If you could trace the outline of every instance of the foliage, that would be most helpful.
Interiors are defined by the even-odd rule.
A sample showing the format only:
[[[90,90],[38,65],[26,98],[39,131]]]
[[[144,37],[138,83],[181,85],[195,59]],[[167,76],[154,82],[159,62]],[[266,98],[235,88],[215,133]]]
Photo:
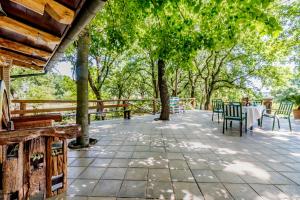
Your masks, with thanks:
[[[166,76],[169,93],[174,96],[187,97],[196,97],[200,105],[207,109],[212,98],[221,98],[238,101],[244,96],[257,99],[264,96],[264,90],[271,91],[276,98],[282,99],[299,93],[299,83],[288,80],[300,78],[299,71],[292,72],[291,68],[299,68],[299,35],[299,1],[265,0],[261,1],[255,0],[209,0],[205,1],[193,0],[137,0],[127,1],[109,0],[86,29],[89,33],[91,39],[89,61],[90,98],[104,99],[121,98],[159,98],[157,60],[164,60],[166,67]],[[66,99],[75,97],[75,87],[73,79],[52,74],[41,77],[34,77],[26,79],[18,79],[13,81],[13,95],[18,98],[51,98]],[[68,48],[65,59],[74,65],[76,56],[76,42]]]

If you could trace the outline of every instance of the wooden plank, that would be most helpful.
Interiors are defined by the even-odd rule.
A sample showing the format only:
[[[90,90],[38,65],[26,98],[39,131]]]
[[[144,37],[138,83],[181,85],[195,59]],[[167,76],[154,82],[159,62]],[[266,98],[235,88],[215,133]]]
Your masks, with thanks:
[[[6,30],[14,32],[27,37],[28,38],[34,41],[42,41],[47,44],[59,44],[61,38],[58,37],[48,33],[20,22],[5,16],[0,16],[0,28],[2,28]]]
[[[66,139],[70,139],[75,137],[80,134],[81,130],[80,126],[78,125],[69,125],[67,126],[48,127],[42,128],[38,128],[21,130],[11,131],[5,131],[1,132],[0,137],[0,145],[5,145],[17,143],[34,139],[42,136],[47,137],[54,137]]]
[[[31,47],[27,46],[23,44],[6,39],[0,37],[0,47],[6,48],[11,50],[15,51],[32,56],[35,56],[43,58],[48,60],[50,58],[51,54],[51,53],[38,49]]]
[[[11,111],[11,114],[15,115],[16,114],[29,114],[44,113],[59,112],[72,111],[76,110],[76,107],[66,107],[62,108],[57,108],[41,109],[37,109],[19,110],[15,110]],[[124,107],[128,107],[131,105],[127,104],[118,104],[114,105],[105,105],[101,108],[107,108]],[[97,106],[90,106],[89,109],[96,109],[99,107]]]
[[[22,114],[30,114],[43,113],[60,112],[72,111],[76,110],[76,106],[72,106],[74,107],[57,108],[53,108],[37,109],[19,110],[13,110],[12,109],[11,114],[15,115]],[[101,108],[116,108],[125,107],[129,107],[129,104],[117,104],[115,105],[105,105]],[[97,106],[90,106],[89,109],[96,109],[99,107]]]
[[[75,12],[70,9],[69,9],[66,7],[53,0],[48,0],[48,1],[45,7],[45,11],[53,18],[57,21],[63,24],[70,24],[73,22],[75,14]]]
[[[27,63],[27,64],[31,64],[36,65],[42,67],[46,65],[46,62],[38,59],[33,58],[16,53],[7,51],[2,49],[0,49],[0,56],[4,56],[8,58],[11,58],[12,60],[16,60]]]
[[[33,11],[42,15],[46,12],[54,19],[59,22],[65,24],[71,24],[74,18],[75,14],[76,13],[72,10],[53,0],[11,0],[11,1],[23,6]]]
[[[39,70],[43,70],[44,68],[43,66],[39,66],[32,64],[25,63],[21,61],[15,60],[12,62],[12,65],[19,67],[22,67],[30,69]]]
[[[51,167],[52,159],[52,148],[53,138],[51,137],[46,139],[46,171],[46,192],[47,198],[53,196],[51,195],[52,193],[52,172],[53,168]]]
[[[56,122],[62,121],[62,115],[60,114],[44,114],[42,115],[25,116],[19,117],[12,117],[11,119],[14,123],[15,124],[17,122],[27,122],[36,121],[47,120],[51,120],[58,121]]]
[[[45,14],[44,13],[44,11],[45,5],[47,1],[45,0],[10,0],[13,2],[23,6],[30,10],[31,10],[41,15]]]

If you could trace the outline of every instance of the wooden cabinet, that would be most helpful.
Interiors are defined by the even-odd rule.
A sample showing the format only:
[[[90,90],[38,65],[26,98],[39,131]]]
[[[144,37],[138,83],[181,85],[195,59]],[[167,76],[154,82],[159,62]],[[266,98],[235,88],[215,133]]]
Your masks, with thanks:
[[[80,131],[80,127],[77,125],[69,125],[71,126],[59,127],[50,127],[0,132],[0,200],[44,199],[65,192],[67,188],[67,139],[75,137]]]

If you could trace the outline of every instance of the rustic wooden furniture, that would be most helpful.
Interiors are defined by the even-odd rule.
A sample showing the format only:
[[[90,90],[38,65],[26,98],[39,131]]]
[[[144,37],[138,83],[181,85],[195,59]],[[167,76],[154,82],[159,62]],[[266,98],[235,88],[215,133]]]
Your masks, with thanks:
[[[262,128],[263,118],[265,117],[272,118],[273,120],[272,131],[274,130],[275,124],[275,120],[277,120],[279,130],[280,128],[280,122],[279,120],[280,118],[287,119],[289,123],[289,128],[292,132],[291,121],[290,119],[293,107],[293,103],[291,102],[281,102],[279,108],[273,111],[276,111],[273,114],[270,112],[272,114],[267,113],[267,111],[271,111],[273,110],[270,110],[266,109],[263,113],[261,120],[261,126]]]
[[[76,136],[80,133],[80,128],[77,124],[63,127],[44,127],[42,126],[52,125],[52,120],[61,120],[61,116],[57,115],[43,115],[39,118],[38,116],[28,116],[22,119],[22,117],[14,118],[10,118],[9,101],[4,81],[0,80],[0,122],[1,126],[0,131],[0,199],[6,200],[17,199],[44,199],[66,191],[67,187],[67,143],[66,139],[72,138]],[[25,128],[21,128],[23,124]]]

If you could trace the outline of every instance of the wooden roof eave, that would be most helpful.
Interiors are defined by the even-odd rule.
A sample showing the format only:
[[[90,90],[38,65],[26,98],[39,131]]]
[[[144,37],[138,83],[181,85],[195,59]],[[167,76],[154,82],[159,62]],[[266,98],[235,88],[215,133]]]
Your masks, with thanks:
[[[45,70],[47,72],[57,64],[63,56],[65,51],[70,44],[71,43],[77,38],[80,33],[88,24],[94,17],[101,8],[103,7],[106,0],[94,0],[90,1],[86,1],[86,2],[81,9],[78,15],[74,21],[71,28],[69,30],[65,36],[62,40],[62,41],[55,50],[53,54],[46,65]]]

